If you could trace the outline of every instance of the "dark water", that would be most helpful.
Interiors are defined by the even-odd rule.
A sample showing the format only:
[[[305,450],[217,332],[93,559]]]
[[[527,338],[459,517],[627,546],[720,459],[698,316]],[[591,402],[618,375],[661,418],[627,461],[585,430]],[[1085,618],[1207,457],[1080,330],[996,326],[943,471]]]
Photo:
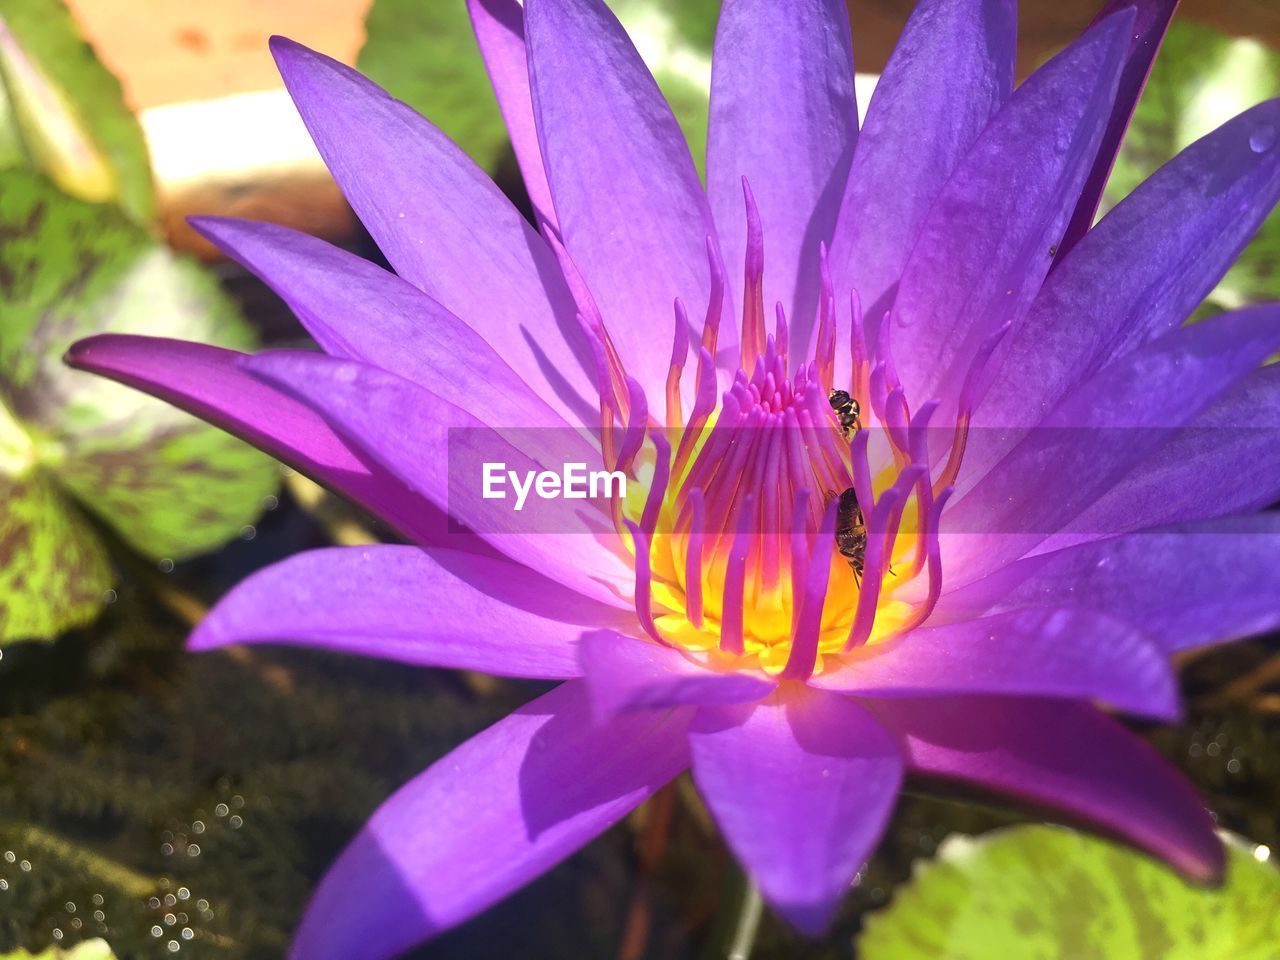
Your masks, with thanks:
[[[6,647],[0,680],[0,951],[105,936],[123,960],[159,958],[278,958],[319,875],[372,810],[393,789],[457,743],[539,692],[540,687],[296,650],[259,648],[189,656],[181,648],[192,618],[247,573],[296,551],[330,543],[325,527],[287,494],[263,518],[253,539],[165,573],[118,546],[120,582],[115,599],[97,625],[53,643]],[[685,781],[537,883],[468,925],[414,955],[426,958],[723,958],[743,896],[742,879]],[[1257,842],[1280,848],[1280,640],[1266,637],[1195,658],[1183,670],[1190,714],[1183,726],[1146,732],[1195,782],[1227,827]],[[826,943],[800,942],[766,914],[754,954],[758,958],[850,958],[861,916],[883,905],[918,857],[927,856],[952,831],[976,832],[1019,820],[1016,812],[914,793],[903,798],[888,836]],[[272,342],[298,335],[275,302],[242,276],[228,277]]]

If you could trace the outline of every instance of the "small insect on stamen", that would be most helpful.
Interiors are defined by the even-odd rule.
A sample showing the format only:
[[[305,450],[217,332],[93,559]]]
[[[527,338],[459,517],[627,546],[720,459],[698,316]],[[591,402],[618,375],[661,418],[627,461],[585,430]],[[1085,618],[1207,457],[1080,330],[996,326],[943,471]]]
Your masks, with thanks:
[[[829,395],[829,402],[838,419],[841,433],[844,439],[848,440],[856,432],[861,429],[859,401],[843,390],[832,390]]]
[[[842,492],[839,496],[834,535],[838,552],[845,558],[854,574],[856,583],[860,586],[864,570],[868,535],[864,516],[859,504],[856,490],[851,487]]]
[[[838,552],[847,560],[854,574],[856,583],[860,586],[864,570],[868,535],[864,516],[860,506],[855,488],[851,487],[839,494],[835,530],[835,539]],[[829,402],[837,417],[842,437],[848,441],[861,427],[859,402],[845,390],[832,390],[829,394]],[[828,493],[828,504],[835,493]]]

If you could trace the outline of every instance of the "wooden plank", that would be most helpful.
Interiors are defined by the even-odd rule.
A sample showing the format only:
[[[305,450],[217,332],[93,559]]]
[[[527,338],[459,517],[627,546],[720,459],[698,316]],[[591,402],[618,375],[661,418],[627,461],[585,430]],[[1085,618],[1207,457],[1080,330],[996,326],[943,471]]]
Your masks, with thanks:
[[[102,59],[122,80],[128,99],[136,109],[180,102],[212,99],[229,94],[277,88],[281,84],[266,45],[271,34],[285,35],[351,64],[364,41],[363,21],[371,0],[66,0]]]
[[[1103,0],[1024,0],[1019,6],[1019,74],[1025,76],[1037,65],[1080,33],[1103,6]],[[1280,47],[1280,0],[1183,0],[1177,17],[1201,22],[1233,35],[1255,37],[1273,46]],[[880,72],[916,0],[851,0],[850,4],[854,33],[855,60],[860,71]]]

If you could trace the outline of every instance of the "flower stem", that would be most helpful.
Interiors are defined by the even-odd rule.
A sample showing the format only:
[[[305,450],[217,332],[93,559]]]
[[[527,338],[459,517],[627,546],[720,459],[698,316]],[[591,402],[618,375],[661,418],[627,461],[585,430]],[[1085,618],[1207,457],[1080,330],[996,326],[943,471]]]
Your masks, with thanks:
[[[750,960],[754,947],[763,912],[763,901],[758,887],[748,879],[739,907],[738,917],[727,955],[727,960]]]

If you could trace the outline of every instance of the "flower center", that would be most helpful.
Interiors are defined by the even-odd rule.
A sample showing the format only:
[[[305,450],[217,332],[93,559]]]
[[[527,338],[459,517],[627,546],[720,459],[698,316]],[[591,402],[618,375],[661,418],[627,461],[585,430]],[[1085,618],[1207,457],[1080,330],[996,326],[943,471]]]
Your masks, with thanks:
[[[717,405],[716,351],[725,286],[719,255],[709,253],[712,287],[695,365],[693,406],[684,416],[681,388],[690,346],[688,313],[677,300],[665,425],[650,417],[643,391],[627,376],[598,311],[585,295],[562,248],[553,241],[579,294],[580,321],[595,354],[601,401],[602,446],[607,467],[629,472],[636,497],[615,508],[615,524],[630,532],[637,615],[652,639],[728,667],[755,667],[786,678],[804,679],[863,646],[896,637],[927,619],[940,593],[942,571],[938,532],[942,510],[957,474],[967,435],[970,385],[960,393],[949,453],[933,480],[927,428],[940,403],[932,399],[913,413],[894,371],[886,323],[869,354],[856,293],[848,313],[851,371],[848,383],[835,384],[838,305],[823,249],[816,347],[792,368],[786,319],[779,303],[772,334],[766,332],[763,298],[763,242],[754,202],[745,183],[748,235],[738,368]]]
[[[855,487],[849,447],[815,363],[807,363],[788,379],[784,325],[767,339],[750,377],[740,368],[715,417],[696,437],[687,432],[675,446],[674,482],[669,485],[650,543],[651,570],[656,631],[667,641],[694,650],[714,650],[754,659],[769,672],[781,672],[786,666],[799,630],[815,639],[819,651],[837,652],[845,645],[856,612],[869,535]]]

